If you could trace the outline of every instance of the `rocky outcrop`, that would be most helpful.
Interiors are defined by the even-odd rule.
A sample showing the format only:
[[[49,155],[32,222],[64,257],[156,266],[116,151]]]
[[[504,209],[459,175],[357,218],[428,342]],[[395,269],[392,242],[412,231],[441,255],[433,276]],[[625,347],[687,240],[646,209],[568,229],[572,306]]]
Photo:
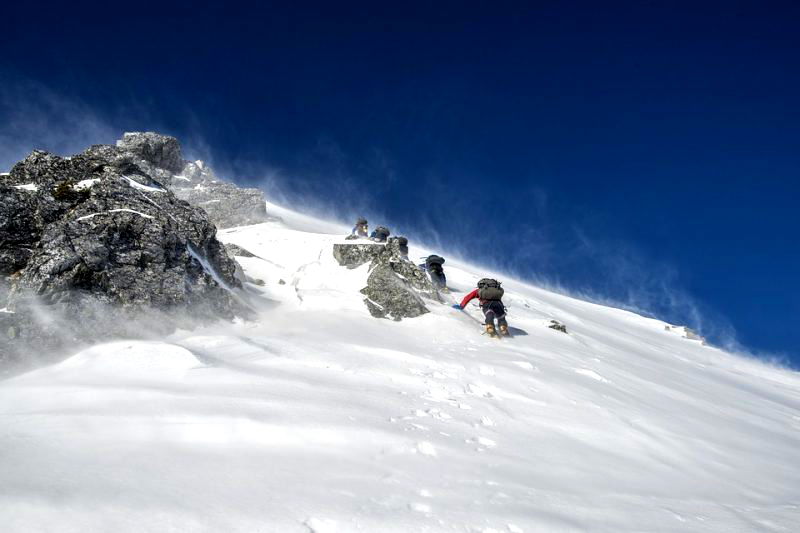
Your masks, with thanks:
[[[400,242],[391,241],[386,244],[368,243],[338,244],[334,245],[333,254],[339,264],[352,269],[370,262],[367,285],[361,292],[366,296],[365,303],[372,316],[379,318],[390,318],[396,320],[416,317],[429,312],[422,298],[440,301],[440,296],[425,273],[411,262],[406,259],[400,249]]]
[[[254,188],[242,188],[219,179],[210,168],[200,161],[186,163],[180,174],[174,177],[172,181],[172,189],[178,197],[205,210],[208,214],[210,219],[220,228],[224,228],[261,223],[272,219],[267,215],[265,200],[262,192]]]
[[[334,257],[340,265],[352,269],[357,268],[374,260],[386,249],[386,245],[369,242],[361,242],[363,243],[343,244],[334,244],[333,249],[333,253]]]
[[[176,138],[151,132],[130,132],[124,134],[122,139],[116,143],[119,148],[137,157],[137,162],[144,162],[154,167],[176,174],[181,172],[186,164],[182,158],[180,145]]]
[[[216,238],[216,229],[205,211],[180,199],[166,187],[164,175],[177,169],[179,152],[176,142],[154,134],[142,134],[144,138],[126,136],[119,146],[95,146],[78,155],[64,158],[40,151],[33,152],[0,179],[0,269],[8,294],[5,302],[0,301],[0,345],[35,336],[47,339],[47,328],[36,322],[36,316],[58,316],[72,326],[61,328],[71,334],[106,333],[125,328],[132,315],[165,313],[170,319],[164,325],[175,324],[179,316],[204,319],[231,318],[241,310],[232,291],[242,285],[235,275],[236,265]],[[120,320],[116,328],[105,319],[114,316]],[[97,328],[97,318],[102,317],[104,326]]]
[[[372,269],[367,282],[367,286],[361,292],[366,296],[365,303],[371,315],[377,318],[390,318],[396,320],[421,316],[429,311],[420,297],[414,290],[410,283],[405,279],[397,274],[390,264],[378,264]]]
[[[249,258],[256,257],[254,254],[243,248],[235,244],[229,243],[225,243],[224,246],[229,255],[234,256]]]
[[[548,324],[548,328],[564,333],[568,333],[567,330],[566,326],[558,321],[554,320],[551,320],[549,326]]]

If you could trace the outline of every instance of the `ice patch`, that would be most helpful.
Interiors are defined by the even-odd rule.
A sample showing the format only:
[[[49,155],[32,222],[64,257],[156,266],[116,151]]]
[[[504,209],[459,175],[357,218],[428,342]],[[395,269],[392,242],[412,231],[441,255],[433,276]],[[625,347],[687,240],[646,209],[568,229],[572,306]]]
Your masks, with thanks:
[[[73,186],[73,189],[79,191],[91,188],[94,184],[100,181],[100,178],[93,178],[91,179],[81,180]]]
[[[149,192],[156,192],[163,193],[167,191],[160,187],[156,187],[144,185],[126,176],[122,177],[128,182],[130,186],[138,190]]]
[[[108,211],[96,213],[80,217],[75,220],[80,221],[87,220],[97,216],[110,213],[121,212],[126,212],[136,214],[143,217],[147,219],[152,219],[155,217],[139,212],[139,211],[123,208],[113,209]]]
[[[220,286],[226,290],[231,291],[230,287],[219,275],[209,261],[198,253],[190,243],[187,243],[187,250],[192,257],[199,262],[204,271],[210,275]]]
[[[35,192],[36,191],[38,191],[38,187],[36,184],[30,183],[31,184],[17,185],[13,186],[18,189]]]

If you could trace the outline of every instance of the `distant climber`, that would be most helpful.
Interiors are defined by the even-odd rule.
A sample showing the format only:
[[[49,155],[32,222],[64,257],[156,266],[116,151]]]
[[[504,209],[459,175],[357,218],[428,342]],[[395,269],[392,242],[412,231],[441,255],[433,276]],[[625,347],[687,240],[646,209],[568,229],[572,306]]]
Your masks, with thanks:
[[[446,283],[446,277],[443,268],[443,266],[445,259],[437,255],[429,255],[426,259],[424,264],[419,265],[422,270],[427,272],[435,288],[439,290],[447,290]]]
[[[377,242],[385,243],[390,235],[390,230],[384,226],[377,226],[370,236],[370,239]]]
[[[485,324],[486,332],[492,336],[496,336],[495,323],[495,319],[501,335],[505,336],[509,335],[508,326],[506,319],[505,307],[502,301],[504,290],[501,286],[501,283],[494,279],[484,278],[477,283],[477,288],[465,296],[461,303],[453,305],[454,308],[463,310],[471,300],[478,298],[481,309],[485,316]]]
[[[356,222],[354,227],[351,232],[350,238],[368,238],[368,221],[363,217],[359,217]]]

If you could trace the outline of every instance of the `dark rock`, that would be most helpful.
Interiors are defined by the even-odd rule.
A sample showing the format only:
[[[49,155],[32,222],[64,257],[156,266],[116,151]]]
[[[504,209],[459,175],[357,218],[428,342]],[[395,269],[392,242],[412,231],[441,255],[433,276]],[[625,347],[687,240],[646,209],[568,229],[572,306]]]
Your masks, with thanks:
[[[163,174],[175,170],[176,141],[159,141],[154,134],[144,134],[145,140],[122,142],[123,147],[96,146],[68,159],[36,150],[0,179],[0,274],[6,276],[11,292],[0,303],[14,313],[0,313],[0,336],[46,348],[52,339],[64,339],[91,334],[102,337],[136,323],[131,316],[164,314],[157,324],[168,329],[187,317],[209,320],[227,318],[244,312],[232,290],[241,287],[235,264],[216,237],[216,229],[204,211],[181,200],[162,184]],[[59,316],[70,326],[59,329],[59,334],[50,335],[48,327],[34,320],[41,315]],[[120,323],[115,326],[97,324],[115,316]],[[126,152],[132,145],[138,152]],[[158,173],[153,170],[157,164],[162,167]]]
[[[134,155],[157,168],[174,173],[180,173],[186,164],[182,158],[180,146],[176,138],[151,132],[130,132],[124,134],[122,139],[117,142],[117,146],[125,151]]]
[[[372,269],[367,282],[367,286],[361,291],[366,297],[365,302],[372,316],[379,318],[390,318],[397,320],[416,317],[429,312],[424,303],[408,281],[397,274],[389,264],[379,264]]]
[[[555,320],[551,320],[551,322],[549,326],[548,327],[555,330],[565,333],[567,333],[567,329],[565,325]]]
[[[247,257],[245,258],[257,257],[247,250],[237,245],[229,243],[224,244],[225,249],[229,255],[234,256]]]
[[[432,285],[427,275],[415,265],[406,259],[401,251],[401,243],[395,240],[384,244],[365,243],[351,244],[335,244],[333,252],[334,256],[339,264],[353,269],[370,261],[370,273],[367,280],[367,286],[361,291],[366,297],[365,302],[372,316],[397,320],[416,317],[428,312],[422,297],[441,301],[439,294]]]
[[[186,162],[181,174],[172,178],[172,189],[178,197],[205,210],[212,222],[220,228],[224,228],[262,223],[273,219],[267,215],[265,198],[260,190],[253,188],[241,188],[218,178],[209,167],[201,161]]]
[[[373,261],[380,254],[386,249],[386,245],[374,243],[357,243],[351,244],[334,244],[333,249],[333,253],[334,257],[340,265],[352,269]]]

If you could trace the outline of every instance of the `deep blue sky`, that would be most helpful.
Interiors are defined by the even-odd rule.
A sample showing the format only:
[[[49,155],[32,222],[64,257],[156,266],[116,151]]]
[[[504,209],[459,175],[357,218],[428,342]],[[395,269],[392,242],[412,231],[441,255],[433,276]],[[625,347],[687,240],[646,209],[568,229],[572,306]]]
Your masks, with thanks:
[[[461,3],[303,6],[261,3],[226,8],[110,3],[82,10],[72,3],[26,9],[19,2],[4,6],[0,43],[0,136],[3,164],[34,147],[75,151],[87,142],[110,142],[121,130],[158,130],[179,136],[193,155],[208,157],[229,177],[334,208],[348,216],[386,217],[398,229],[443,242],[480,263],[491,264],[580,293],[646,309],[670,321],[698,324],[719,344],[728,341],[732,327],[742,345],[753,351],[787,355],[800,367],[800,255],[798,251],[800,166],[800,6],[763,2],[665,3],[490,3],[470,8]]]

